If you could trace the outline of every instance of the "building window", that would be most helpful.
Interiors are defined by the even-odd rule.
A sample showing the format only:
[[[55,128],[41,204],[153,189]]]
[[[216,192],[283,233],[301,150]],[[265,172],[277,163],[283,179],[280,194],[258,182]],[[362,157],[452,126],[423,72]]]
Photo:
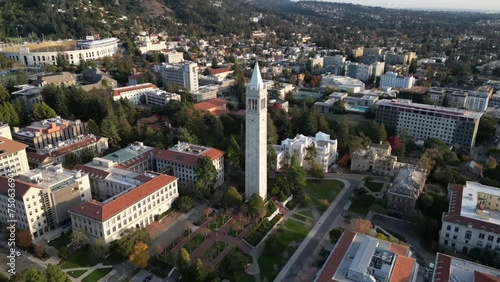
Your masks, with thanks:
[[[489,241],[493,241],[494,240],[494,236],[490,235],[489,235],[487,240]]]
[[[465,235],[465,239],[471,239],[472,232],[470,231],[466,231]]]
[[[459,230],[459,228],[457,227],[455,227],[454,232],[458,232]]]
[[[449,224],[447,227],[448,232],[450,229],[451,231],[451,226]]]
[[[484,239],[485,238],[485,234],[483,233],[479,233],[479,239]]]

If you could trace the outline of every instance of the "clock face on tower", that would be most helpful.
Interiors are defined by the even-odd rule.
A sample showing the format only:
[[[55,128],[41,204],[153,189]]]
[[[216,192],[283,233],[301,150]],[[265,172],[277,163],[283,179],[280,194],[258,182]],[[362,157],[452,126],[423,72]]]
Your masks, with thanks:
[[[255,123],[255,117],[252,117],[250,120],[251,123]]]

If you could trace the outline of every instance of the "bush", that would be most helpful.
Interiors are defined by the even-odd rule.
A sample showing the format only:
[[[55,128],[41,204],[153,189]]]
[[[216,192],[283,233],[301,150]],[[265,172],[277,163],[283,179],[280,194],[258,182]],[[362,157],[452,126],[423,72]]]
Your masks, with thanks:
[[[333,229],[329,232],[329,235],[331,243],[336,244],[340,237],[343,233],[345,230],[345,229],[341,227],[337,227]]]
[[[274,217],[270,222],[266,219],[262,220],[245,238],[245,239],[249,244],[253,246],[257,246],[260,242],[269,232],[274,226],[281,218],[282,216],[278,214],[278,215]]]

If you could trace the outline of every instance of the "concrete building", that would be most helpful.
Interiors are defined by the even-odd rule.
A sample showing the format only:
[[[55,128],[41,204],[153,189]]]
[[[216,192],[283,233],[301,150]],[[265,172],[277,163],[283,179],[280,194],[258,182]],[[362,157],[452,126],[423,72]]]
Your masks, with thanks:
[[[385,70],[385,62],[375,62],[370,65],[372,68],[372,79],[374,79],[374,81],[377,77],[381,77],[384,74]]]
[[[348,93],[340,92],[334,92],[327,97],[329,98],[325,101],[319,102],[315,102],[314,104],[314,108],[320,113],[327,114],[331,113],[333,107],[335,103],[345,99],[348,97]]]
[[[53,65],[57,65],[58,58],[62,58],[70,64],[79,65],[81,60],[96,60],[115,55],[118,51],[118,38],[110,38],[94,40],[94,37],[89,37],[85,40],[76,41],[72,40],[48,41],[40,43],[28,43],[6,47],[1,49],[0,53],[2,53],[8,58],[20,63],[24,66],[38,66],[46,64]]]
[[[10,126],[7,124],[3,124],[5,123],[0,122],[0,137],[3,137],[7,139],[12,140],[12,135],[10,130]]]
[[[194,188],[197,180],[196,173],[199,159],[205,157],[209,157],[217,172],[215,187],[218,187],[224,183],[224,154],[222,151],[212,148],[180,142],[178,144],[168,149],[163,151],[155,156],[157,171],[166,172],[177,177],[181,188]]]
[[[151,51],[159,51],[163,50],[167,48],[167,42],[158,38],[158,36],[138,36],[134,39],[136,39],[137,48],[141,51],[142,54],[144,54]]]
[[[383,87],[400,88],[412,88],[415,83],[415,78],[412,76],[398,76],[396,73],[392,72],[388,72],[381,76],[380,83],[380,87],[385,88]]]
[[[338,90],[342,90],[350,92],[357,93],[361,92],[365,90],[365,85],[362,81],[348,77],[327,74],[322,76],[321,85],[322,88],[330,87],[333,88],[337,88]]]
[[[256,62],[251,79],[246,89],[245,144],[245,198],[248,199],[255,193],[259,194],[264,200],[267,196],[267,102],[268,96],[266,87],[262,79],[258,64]]]
[[[36,152],[28,152],[28,163],[31,168],[40,168],[52,163],[64,164],[68,155],[74,154],[80,157],[86,153],[92,154],[94,156],[98,156],[100,155],[109,148],[108,143],[108,138],[95,136],[92,134],[78,136],[78,137],[59,142],[55,144],[50,144]]]
[[[173,84],[171,85],[182,87],[191,93],[195,93],[199,90],[199,86],[198,75],[199,69],[197,64],[189,61],[173,64],[164,64],[162,68],[162,76],[164,85]]]
[[[495,282],[500,280],[500,270],[482,265],[481,264],[469,261],[441,253],[437,253],[432,280],[432,282],[464,281],[485,282]]]
[[[438,88],[432,87],[427,93],[428,96],[430,101],[433,105],[442,106],[444,106],[444,104],[446,96],[446,90],[442,88]]]
[[[288,101],[284,100],[275,99],[272,99],[268,100],[268,109],[275,110],[282,110],[286,112],[288,112],[289,108],[289,104]]]
[[[196,103],[193,107],[197,110],[207,111],[213,115],[218,116],[225,115],[227,112],[226,106],[228,102],[225,100],[220,98],[216,98],[216,99],[207,100],[202,102]]]
[[[500,251],[500,188],[483,185],[479,183],[467,181],[465,185],[449,185],[448,190],[449,207],[448,212],[444,212],[442,218],[442,225],[439,236],[439,242],[442,247],[450,251],[455,251],[463,253],[467,253],[472,249],[477,247]]]
[[[55,73],[51,75],[45,76],[40,77],[39,79],[32,83],[34,85],[40,87],[44,87],[49,85],[52,84],[56,86],[66,86],[64,87],[72,86],[77,84],[76,76],[74,74],[67,72],[58,72],[60,73]]]
[[[72,208],[69,212],[71,219],[73,230],[80,230],[87,234],[91,239],[103,239],[107,243],[120,238],[125,230],[132,228],[143,228],[153,222],[157,216],[171,208],[173,202],[178,196],[177,181],[176,177],[150,172],[135,175],[132,179],[124,177],[120,180],[130,186],[115,194],[110,198],[102,202],[95,200],[88,201]]]
[[[489,104],[490,98],[489,92],[473,91],[451,88],[442,88],[434,87],[429,90],[428,95],[431,102],[436,105],[468,110],[472,111],[485,112]]]
[[[55,145],[59,142],[75,138],[88,133],[86,126],[86,123],[76,120],[72,121],[63,119],[57,115],[56,117],[35,122],[28,126],[20,129],[16,127],[13,128],[12,135],[13,139],[24,144],[28,145],[28,150],[36,152],[45,148],[49,145]]]
[[[416,282],[419,271],[419,266],[410,250],[409,246],[400,245],[351,231],[345,231],[319,271],[316,276],[314,282],[326,282],[335,281],[342,282],[377,281],[400,282]]]
[[[423,190],[426,179],[426,174],[425,170],[411,166],[407,166],[405,167],[400,167],[399,171],[389,188],[387,192],[387,197],[388,207],[391,212],[399,214],[404,214],[415,209],[417,200]]]
[[[372,173],[380,175],[387,175],[391,176],[395,173],[398,166],[397,157],[391,155],[392,150],[390,145],[381,143],[382,144],[373,144],[363,149],[359,149],[355,151],[351,156],[351,164],[350,168],[352,171],[367,172],[371,171]]]
[[[136,85],[117,88],[113,89],[113,100],[117,101],[121,99],[125,99],[129,100],[133,104],[138,106],[141,102],[141,96],[144,96],[148,92],[155,91],[159,89],[156,85],[149,83],[140,84]]]
[[[164,53],[165,57],[166,63],[170,64],[174,64],[179,63],[184,61],[183,53],[182,52],[172,51],[170,52],[168,52]]]
[[[276,170],[280,171],[283,167],[288,166],[293,156],[296,155],[301,166],[308,167],[307,158],[308,152],[308,148],[315,148],[317,155],[314,160],[325,172],[328,172],[329,168],[337,159],[337,139],[332,140],[329,135],[322,132],[318,132],[315,137],[310,137],[299,134],[294,139],[286,139],[281,142],[281,145],[274,145],[276,153]]]
[[[474,147],[478,126],[482,113],[422,104],[412,103],[408,100],[395,99],[393,100],[379,100],[376,104],[376,121],[383,124],[387,127],[391,127],[395,129],[398,134],[404,132],[415,139],[424,141],[430,138],[438,138],[450,145],[459,145],[462,149],[470,150]]]
[[[181,97],[179,94],[167,92],[163,90],[156,89],[156,90],[149,91],[145,93],[145,101],[147,105],[158,106],[164,106],[170,102],[171,101],[181,101]]]
[[[79,86],[83,91],[88,92],[95,90],[113,88],[117,88],[117,81],[96,67],[90,69],[84,70],[79,78]]]
[[[465,105],[465,109],[473,111],[485,112],[487,109],[489,103],[489,99],[490,95],[485,92],[472,91],[468,92],[467,100]]]
[[[28,146],[22,143],[0,136],[0,176],[6,175],[10,175],[15,176],[23,173],[29,170],[29,167],[26,152],[25,150]]]
[[[34,105],[43,103],[43,97],[41,93],[44,88],[31,85],[25,84],[27,85],[19,85],[14,87],[20,90],[15,91],[10,94],[12,99],[19,99],[23,107],[23,113],[32,113],[34,109]]]
[[[4,228],[9,225],[9,221],[12,219],[8,213],[8,205],[13,200],[9,200],[14,193],[15,205],[17,209],[15,213],[16,228],[28,230],[32,234],[33,238],[37,238],[49,231],[69,224],[69,217],[68,210],[75,205],[91,199],[88,176],[78,172],[65,170],[60,166],[53,166],[43,170],[35,170],[27,172],[13,182],[6,177],[0,176],[0,225]],[[10,183],[14,183],[15,191],[9,191]]]
[[[323,58],[324,62],[324,66],[325,68],[327,67],[339,65],[343,65],[346,61],[346,57],[341,55],[336,55],[332,56],[326,56]]]
[[[370,82],[373,78],[373,69],[372,65],[368,65],[357,63],[349,63],[347,66],[347,70],[346,75],[349,77],[365,82]]]

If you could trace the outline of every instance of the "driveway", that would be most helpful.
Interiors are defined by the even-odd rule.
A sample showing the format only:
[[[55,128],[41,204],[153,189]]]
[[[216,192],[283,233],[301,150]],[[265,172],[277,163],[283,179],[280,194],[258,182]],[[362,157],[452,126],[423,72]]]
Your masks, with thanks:
[[[398,233],[403,236],[404,236],[408,243],[416,253],[417,260],[422,267],[425,267],[429,265],[429,263],[434,263],[436,255],[429,252],[423,248],[420,242],[419,232],[418,227],[414,224],[408,223],[401,220],[391,218],[377,215],[373,215],[372,219],[372,223],[378,225],[383,228],[391,230]]]
[[[150,272],[146,270],[141,270],[137,275],[132,278],[131,282],[147,282],[145,281],[154,282],[160,282],[164,281],[164,280]],[[151,276],[150,280],[147,280],[149,276],[150,278]]]

